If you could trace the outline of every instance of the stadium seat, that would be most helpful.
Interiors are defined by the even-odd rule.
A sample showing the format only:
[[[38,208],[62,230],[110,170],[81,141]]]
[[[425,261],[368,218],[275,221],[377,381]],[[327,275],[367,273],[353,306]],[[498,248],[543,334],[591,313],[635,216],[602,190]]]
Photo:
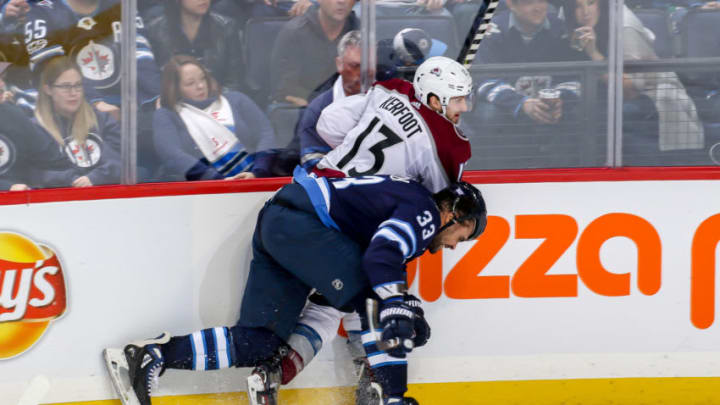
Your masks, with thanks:
[[[655,35],[654,49],[659,58],[671,58],[675,56],[673,50],[673,40],[672,35],[669,29],[667,15],[664,11],[656,9],[637,9],[633,11],[646,28],[650,29]]]
[[[268,74],[270,64],[271,54],[275,40],[284,25],[289,19],[283,17],[279,18],[258,18],[250,19],[246,24],[244,37],[245,47],[245,59],[247,64],[246,81],[250,95],[262,106],[267,105],[270,92],[270,77]]]
[[[277,140],[278,147],[286,147],[291,141],[294,135],[296,124],[299,118],[300,108],[288,103],[273,103],[268,108],[268,116],[274,128]]]
[[[715,57],[720,56],[720,11],[708,10],[691,10],[687,15],[682,26],[682,39],[684,50],[684,55],[688,57]]]
[[[459,53],[460,45],[460,41],[457,36],[454,19],[450,16],[394,16],[392,17],[377,17],[376,24],[376,38],[378,41],[384,39],[392,39],[401,30],[405,28],[420,28],[426,31],[432,38],[437,39],[445,43],[448,47],[445,55],[454,58]]]

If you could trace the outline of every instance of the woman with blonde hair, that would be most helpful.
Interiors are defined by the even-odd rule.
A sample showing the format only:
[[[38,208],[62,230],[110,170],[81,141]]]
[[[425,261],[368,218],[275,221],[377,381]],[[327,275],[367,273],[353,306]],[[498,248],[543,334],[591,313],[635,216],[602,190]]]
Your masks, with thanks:
[[[54,58],[46,63],[41,72],[37,104],[33,122],[44,136],[46,143],[46,149],[52,158],[63,161],[62,169],[54,170],[45,170],[37,174],[36,182],[45,186],[58,186],[86,187],[94,185],[118,183],[120,179],[120,124],[107,113],[99,112],[89,105],[84,95],[82,75],[78,66],[69,58],[63,56]]]
[[[205,67],[194,58],[186,55],[176,55],[167,62],[163,69],[163,88],[161,96],[161,108],[155,112],[153,123],[155,148],[162,161],[163,177],[168,180],[204,180],[230,178],[240,179],[271,176],[272,150],[275,146],[275,137],[273,129],[268,119],[255,103],[242,93],[231,91],[221,94],[220,87]]]

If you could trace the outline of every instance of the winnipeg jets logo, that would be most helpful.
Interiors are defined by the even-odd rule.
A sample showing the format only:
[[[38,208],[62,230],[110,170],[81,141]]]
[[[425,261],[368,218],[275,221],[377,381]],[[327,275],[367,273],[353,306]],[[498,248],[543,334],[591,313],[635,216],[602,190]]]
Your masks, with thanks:
[[[46,0],[41,0],[43,1],[36,2],[35,5],[48,8],[51,9],[53,8],[53,4],[52,1]]]
[[[64,150],[69,159],[78,167],[87,168],[94,166],[99,162],[102,154],[100,145],[102,141],[96,135],[92,134],[85,140],[85,142],[81,144],[70,138],[65,139],[65,145]]]
[[[332,285],[335,289],[339,291],[343,289],[344,285],[344,284],[340,279],[336,279],[332,281]]]
[[[0,174],[4,173],[9,170],[13,163],[15,159],[15,155],[14,150],[11,143],[4,137],[0,135]]]
[[[87,45],[83,47],[77,55],[76,61],[81,68],[83,76],[90,80],[96,81],[105,80],[109,78],[113,75],[115,66],[114,61],[114,55],[111,49],[107,46],[90,41]]]
[[[79,28],[90,31],[98,23],[91,17],[83,17],[78,21],[77,26]]]

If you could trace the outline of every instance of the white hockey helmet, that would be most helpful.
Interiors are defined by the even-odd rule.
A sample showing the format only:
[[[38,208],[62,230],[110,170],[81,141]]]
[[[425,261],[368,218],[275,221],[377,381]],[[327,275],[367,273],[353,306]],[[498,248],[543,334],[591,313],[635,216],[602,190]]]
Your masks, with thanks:
[[[468,70],[455,60],[442,56],[436,56],[428,59],[419,66],[415,73],[413,83],[416,98],[429,107],[429,98],[430,94],[437,96],[442,106],[442,113],[445,114],[447,106],[451,98],[458,97],[468,97],[472,95],[472,78]],[[471,100],[467,99],[469,109],[471,106]]]

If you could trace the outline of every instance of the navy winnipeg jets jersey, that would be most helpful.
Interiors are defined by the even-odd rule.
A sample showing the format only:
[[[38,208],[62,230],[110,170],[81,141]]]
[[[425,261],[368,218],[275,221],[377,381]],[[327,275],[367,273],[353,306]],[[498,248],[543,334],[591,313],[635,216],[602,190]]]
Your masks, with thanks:
[[[366,250],[362,261],[362,265],[373,287],[377,287],[387,283],[406,282],[405,263],[421,254],[425,251],[440,227],[439,211],[430,192],[419,183],[408,179],[395,176],[370,176],[346,178],[326,178],[309,176],[299,167],[295,172],[294,180],[306,190],[321,221],[327,226],[338,230],[351,238]]]
[[[121,17],[121,5],[119,0],[99,0],[96,11],[88,15],[77,14],[70,8],[65,0],[44,0],[32,4],[23,27],[25,47],[30,59],[30,64],[34,68],[54,56],[67,55],[78,64],[86,83],[87,97],[92,102],[103,101],[116,105],[120,103],[121,43],[122,30]],[[137,33],[137,41],[138,102],[143,103],[153,100],[160,92],[160,71],[155,62],[149,43],[144,34],[144,23],[139,15],[136,19]]]

